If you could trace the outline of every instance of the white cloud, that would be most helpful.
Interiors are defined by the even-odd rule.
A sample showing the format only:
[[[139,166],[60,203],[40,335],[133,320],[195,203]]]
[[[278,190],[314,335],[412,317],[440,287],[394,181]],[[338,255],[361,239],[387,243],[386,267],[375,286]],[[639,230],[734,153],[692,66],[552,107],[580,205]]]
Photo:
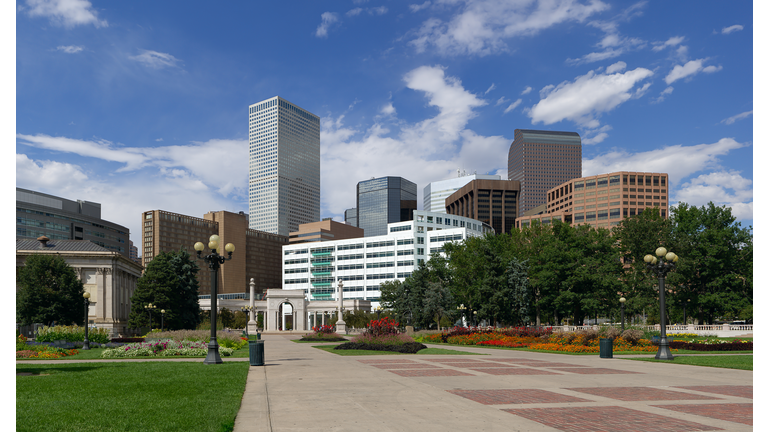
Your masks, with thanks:
[[[150,68],[159,69],[167,67],[176,67],[180,60],[174,57],[173,55],[150,50],[140,50],[143,52],[136,56],[129,56],[129,59],[137,61]]]
[[[627,64],[623,61],[619,61],[611,65],[606,68],[606,73],[609,74],[622,71],[626,68]]]
[[[363,10],[363,9],[358,7],[350,10],[344,14],[351,17],[352,16],[356,16],[360,14]]]
[[[692,60],[682,65],[676,65],[665,78],[665,83],[670,84],[677,80],[693,76],[701,72],[711,73],[716,72],[722,69],[722,66],[710,66],[704,67],[703,63],[708,59],[703,59]]]
[[[502,96],[496,101],[495,106],[498,106],[502,104],[508,100],[506,98]]]
[[[387,13],[388,12],[388,8],[384,6],[379,6],[381,7],[370,8],[368,9],[368,13],[372,15],[382,15]]]
[[[159,139],[155,139],[155,141],[160,142],[164,141],[163,140],[163,138],[157,138]]]
[[[396,114],[396,110],[391,102],[389,102],[381,108],[380,112],[384,115],[392,115]]]
[[[545,1],[532,5],[530,1],[508,2],[501,2],[494,0],[462,0],[453,2],[449,5],[456,5],[461,9],[448,23],[436,18],[430,18],[423,23],[420,29],[415,32],[416,37],[409,42],[418,52],[423,52],[429,47],[433,47],[442,55],[487,55],[507,50],[506,40],[521,36],[530,36],[550,27],[570,22],[583,22],[591,16],[608,9],[608,5],[598,0],[593,0],[585,5],[576,0],[566,0],[558,2]]]
[[[610,49],[600,52],[595,52],[587,54],[585,56],[575,59],[567,59],[566,62],[573,64],[580,64],[591,63],[604,60],[611,58],[617,57],[624,53],[624,49]]]
[[[732,213],[736,218],[749,220],[753,219],[753,195],[752,180],[741,177],[741,172],[735,171],[718,171],[700,175],[681,185],[674,197],[677,202],[684,202],[693,206],[703,206],[711,201],[718,206],[724,205],[732,208]]]
[[[66,53],[71,54],[77,53],[83,50],[83,47],[79,46],[75,46],[69,45],[71,46],[59,46],[58,45],[57,50],[62,51]]]
[[[329,28],[334,24],[339,21],[338,15],[333,12],[324,12],[321,16],[321,23],[316,30],[315,35],[322,38],[327,37]]]
[[[609,136],[606,132],[613,129],[610,125],[606,125],[597,129],[589,130],[582,132],[581,137],[581,141],[583,145],[588,145],[597,144],[602,142]]]
[[[670,94],[673,92],[674,88],[670,86],[669,86],[664,89],[656,99],[652,100],[653,103],[659,103],[663,101],[664,101],[666,95]]]
[[[565,81],[555,87],[542,89],[542,100],[532,107],[529,113],[533,123],[552,124],[566,119],[571,120],[586,128],[595,128],[599,126],[599,122],[595,117],[602,113],[608,112],[632,97],[632,90],[636,84],[654,74],[651,70],[642,68],[638,68],[624,73],[604,74],[596,74],[593,70],[571,82]]]
[[[491,91],[494,89],[495,89],[495,83],[492,83],[490,87],[485,91],[484,95],[486,95]]]
[[[26,2],[29,9],[28,14],[33,17],[43,17],[48,18],[51,23],[69,28],[81,25],[93,24],[96,27],[108,27],[107,20],[98,20],[98,13],[92,8],[92,4],[86,0],[27,0]]]
[[[344,115],[336,117],[324,116],[321,121],[321,164],[323,212],[338,215],[355,205],[355,183],[372,177],[389,176],[400,176],[417,183],[419,196],[428,182],[450,178],[458,166],[481,173],[505,169],[507,160],[492,155],[507,154],[510,138],[499,136],[488,137],[480,136],[466,128],[468,121],[476,116],[475,109],[487,103],[464,88],[459,80],[446,74],[444,68],[437,66],[423,66],[408,72],[403,78],[408,89],[423,93],[429,106],[438,110],[433,116],[412,124],[394,116],[375,119],[374,123],[359,129],[344,125]]]
[[[733,25],[722,29],[722,34],[729,34],[736,31],[742,31],[744,27],[741,25],[736,24],[738,25]]]
[[[431,2],[428,0],[421,4],[410,4],[409,7],[412,12],[417,12],[430,6]]]
[[[66,163],[48,160],[37,161],[33,161],[23,154],[16,154],[16,175],[17,179],[24,179],[25,184],[30,187],[24,187],[33,190],[47,189],[69,184],[84,184],[88,179],[87,175],[77,166]]]
[[[674,36],[663,42],[653,42],[652,45],[653,45],[652,50],[657,52],[662,50],[668,47],[673,47],[679,45],[686,39],[682,36]]]
[[[728,118],[721,121],[721,123],[724,123],[728,125],[732,124],[739,120],[743,119],[752,115],[753,114],[753,110],[749,110],[751,111],[744,112],[733,116]]]
[[[582,175],[589,176],[618,171],[630,171],[659,172],[668,173],[673,187],[677,185],[684,179],[697,172],[705,170],[719,169],[719,157],[726,155],[731,151],[747,146],[730,138],[723,138],[713,144],[701,144],[689,146],[675,145],[650,150],[643,152],[631,153],[625,150],[616,150],[603,154],[592,159],[583,159],[582,166]]]
[[[523,95],[527,94],[531,92],[533,88],[529,86],[526,86],[524,90],[521,93],[521,95]]]
[[[517,99],[516,101],[511,104],[504,110],[503,114],[506,114],[514,109],[522,103],[522,99]]]

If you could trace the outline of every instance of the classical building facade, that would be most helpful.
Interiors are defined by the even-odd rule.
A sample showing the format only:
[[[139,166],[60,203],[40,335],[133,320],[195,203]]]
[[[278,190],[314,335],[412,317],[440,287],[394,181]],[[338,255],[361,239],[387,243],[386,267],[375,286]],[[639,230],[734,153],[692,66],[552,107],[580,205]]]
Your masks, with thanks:
[[[475,219],[491,226],[498,233],[504,232],[509,233],[515,226],[515,220],[517,216],[521,182],[513,180],[500,180],[478,179],[472,180],[445,199],[446,214],[462,216]]]
[[[668,199],[669,193],[668,174],[622,171],[570,180],[547,191],[546,209],[539,213],[518,217],[516,221],[516,228],[522,228],[530,225],[533,220],[545,224],[557,220],[575,225],[589,224],[595,227],[608,228],[618,225],[623,218],[634,216],[648,208],[659,207],[662,218],[668,217],[669,203]]]
[[[143,270],[139,264],[119,253],[108,250],[88,240],[50,240],[42,236],[40,240],[16,239],[16,265],[17,269],[25,265],[26,259],[32,255],[53,255],[63,258],[76,272],[84,285],[85,291],[90,293],[90,306],[88,316],[89,325],[109,329],[112,338],[135,333],[128,326],[128,319],[131,307],[131,299]]]
[[[276,96],[249,106],[249,228],[265,232],[287,236],[291,232],[297,231],[300,224],[320,221],[320,122],[319,117],[282,98]]]

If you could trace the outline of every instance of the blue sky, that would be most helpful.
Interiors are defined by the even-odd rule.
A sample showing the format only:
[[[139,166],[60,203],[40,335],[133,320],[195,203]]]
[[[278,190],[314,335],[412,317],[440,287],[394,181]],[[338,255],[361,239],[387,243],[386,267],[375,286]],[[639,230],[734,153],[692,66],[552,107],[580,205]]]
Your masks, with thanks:
[[[583,138],[583,175],[626,170],[670,173],[672,203],[729,205],[744,226],[753,224],[753,12],[751,2],[646,1],[447,1],[223,2],[90,2],[83,0],[26,0],[16,2],[16,186],[65,197],[102,203],[103,218],[129,227],[137,244],[141,211],[160,209],[199,217],[211,210],[247,211],[247,105],[278,95],[321,117],[321,216],[343,220],[343,211],[355,205],[355,183],[372,177],[400,175],[418,184],[420,209],[422,189],[430,182],[455,177],[457,170],[506,175],[507,153],[515,128],[575,131]]]

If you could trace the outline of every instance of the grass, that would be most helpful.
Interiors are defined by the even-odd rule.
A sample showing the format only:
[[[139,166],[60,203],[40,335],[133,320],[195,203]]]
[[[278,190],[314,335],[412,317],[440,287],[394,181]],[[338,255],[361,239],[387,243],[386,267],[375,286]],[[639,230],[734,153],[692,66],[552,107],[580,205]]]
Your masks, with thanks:
[[[520,351],[534,352],[556,354],[582,356],[588,355],[599,356],[599,353],[578,353],[559,351],[537,350],[526,348],[513,348],[498,346],[474,345],[458,345],[446,343],[428,342],[423,342],[431,345],[462,346],[470,346],[475,348],[494,349]],[[671,352],[673,355],[684,354],[698,354],[702,355],[711,354],[752,354],[754,351],[699,351],[679,349]],[[655,355],[656,351],[651,352],[631,351],[613,351],[613,355]]]
[[[678,356],[673,358],[673,360],[658,360],[654,358],[633,358],[629,360],[670,363],[689,365],[712,367],[747,370],[753,370],[753,355],[722,355],[720,356]]]
[[[414,355],[389,351],[365,350],[334,350],[335,345],[318,345],[312,347],[343,356],[354,356],[377,355]],[[418,355],[483,355],[483,354],[438,348],[425,348],[416,353]]]
[[[35,374],[33,376],[16,376],[16,431],[54,430],[59,431],[119,431],[134,430],[157,431],[232,431],[244,390],[249,366],[247,362],[226,362],[218,365],[206,365],[201,362],[116,362],[65,364],[17,364],[16,371]]]

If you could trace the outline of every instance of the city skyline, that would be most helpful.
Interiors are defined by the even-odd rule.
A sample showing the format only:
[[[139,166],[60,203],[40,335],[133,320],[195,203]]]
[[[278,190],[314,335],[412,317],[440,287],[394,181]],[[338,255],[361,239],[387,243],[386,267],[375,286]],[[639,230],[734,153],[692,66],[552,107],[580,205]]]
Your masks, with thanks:
[[[753,15],[751,3],[715,3],[704,9],[692,1],[669,3],[598,1],[565,1],[554,6],[544,3],[505,3],[488,1],[391,3],[377,2],[274,4],[233,3],[221,11],[189,2],[181,15],[175,5],[134,2],[126,4],[60,0],[16,3],[16,186],[53,195],[102,202],[103,218],[129,227],[138,246],[138,214],[149,208],[184,214],[201,214],[211,211],[248,211],[248,130],[242,119],[250,104],[278,95],[321,117],[321,216],[343,221],[343,211],[355,205],[355,183],[374,177],[402,176],[416,183],[420,210],[426,184],[455,177],[456,169],[507,177],[506,157],[515,129],[575,131],[583,138],[582,176],[621,171],[667,172],[670,177],[670,208],[676,203],[729,205],[742,224],[752,225],[753,162]]]

